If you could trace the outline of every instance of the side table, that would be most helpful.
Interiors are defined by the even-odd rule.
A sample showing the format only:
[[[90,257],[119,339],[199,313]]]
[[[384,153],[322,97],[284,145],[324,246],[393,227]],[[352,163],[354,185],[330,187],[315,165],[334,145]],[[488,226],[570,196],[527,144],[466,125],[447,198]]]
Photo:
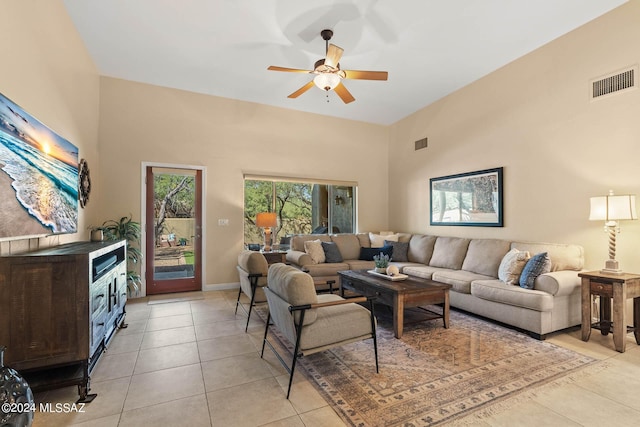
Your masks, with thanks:
[[[261,252],[265,257],[269,265],[277,263],[286,263],[286,251],[261,251]]]
[[[640,275],[631,273],[617,274],[609,274],[598,271],[578,273],[581,280],[582,312],[582,322],[581,329],[583,341],[589,341],[592,326],[591,299],[592,295],[599,296],[601,300],[600,317],[601,334],[606,335],[612,325],[615,351],[625,352],[627,328],[627,320],[625,304],[627,298],[633,298],[633,324],[636,343],[640,345]],[[613,298],[613,318],[611,318],[610,302]]]

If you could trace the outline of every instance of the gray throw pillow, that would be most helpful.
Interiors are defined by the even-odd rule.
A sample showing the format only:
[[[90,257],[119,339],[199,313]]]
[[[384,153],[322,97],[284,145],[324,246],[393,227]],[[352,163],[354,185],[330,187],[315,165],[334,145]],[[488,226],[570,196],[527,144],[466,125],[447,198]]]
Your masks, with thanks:
[[[399,262],[408,262],[408,254],[409,242],[401,242],[391,241],[385,240],[384,245],[393,247],[392,256],[392,261]]]
[[[339,263],[343,262],[343,259],[339,249],[336,243],[332,242],[322,242],[322,247],[325,253],[325,263]]]

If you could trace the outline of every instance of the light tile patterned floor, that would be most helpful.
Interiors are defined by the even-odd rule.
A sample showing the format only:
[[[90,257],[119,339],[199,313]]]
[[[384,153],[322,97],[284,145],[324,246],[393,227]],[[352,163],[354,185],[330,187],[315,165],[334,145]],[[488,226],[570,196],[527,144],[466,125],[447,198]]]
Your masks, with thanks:
[[[283,426],[344,426],[343,422],[309,382],[301,375],[296,375],[290,401],[285,398],[288,375],[269,350],[265,351],[265,360],[258,357],[265,324],[255,315],[247,333],[243,332],[246,318],[241,310],[234,316],[236,291],[197,292],[199,299],[185,302],[184,294],[173,300],[148,302],[147,298],[130,300],[127,305],[127,329],[119,330],[92,375],[92,392],[98,393],[96,400],[86,406],[84,413],[37,413],[33,426],[39,427],[70,426],[190,426]],[[640,351],[631,334],[627,336],[627,351],[623,354],[615,352],[611,335],[604,337],[594,330],[589,343],[581,342],[579,329],[551,336],[548,341],[607,361],[607,367],[599,372],[556,387],[548,387],[531,399],[519,401],[509,408],[482,419],[468,418],[460,422],[480,426],[636,426],[640,421]],[[75,386],[37,394],[37,402],[75,402],[77,395]]]

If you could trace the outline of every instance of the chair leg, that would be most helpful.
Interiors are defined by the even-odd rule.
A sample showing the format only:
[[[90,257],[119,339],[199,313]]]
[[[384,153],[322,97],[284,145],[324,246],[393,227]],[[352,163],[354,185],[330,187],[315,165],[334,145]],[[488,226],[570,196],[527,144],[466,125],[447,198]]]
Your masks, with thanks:
[[[375,321],[374,309],[374,305],[373,300],[370,300],[370,309],[371,319],[372,335],[374,347],[375,360],[376,368],[376,373],[379,373],[378,352],[377,343],[377,337]]]
[[[290,377],[287,392],[286,398],[289,399],[294,373],[298,356],[301,335],[304,322],[304,316],[306,310],[303,309],[300,314],[299,326],[297,328],[297,333],[295,346],[293,354],[293,358],[292,365],[290,372]]]
[[[270,313],[268,313],[268,314],[265,327],[265,331],[263,339],[262,347],[261,352],[261,358],[263,358],[266,341],[268,332],[268,329],[270,321]]]
[[[242,292],[242,288],[240,287],[238,294],[235,310],[235,314],[237,315],[237,313],[239,302]]]
[[[245,328],[245,332],[247,332],[250,319],[251,315],[251,312],[254,305],[255,296],[257,288],[257,285],[252,284],[252,291],[251,300],[249,305],[249,309],[247,315],[247,320]]]

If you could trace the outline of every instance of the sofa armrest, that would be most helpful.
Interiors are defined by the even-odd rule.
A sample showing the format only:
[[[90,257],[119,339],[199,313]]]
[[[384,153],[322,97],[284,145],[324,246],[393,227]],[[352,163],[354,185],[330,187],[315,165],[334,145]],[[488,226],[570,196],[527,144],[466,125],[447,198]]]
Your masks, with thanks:
[[[286,260],[291,263],[301,268],[305,266],[310,264],[314,264],[313,260],[310,255],[304,252],[300,251],[289,250],[286,255]]]
[[[581,281],[578,275],[578,271],[568,270],[563,270],[543,274],[536,278],[534,288],[536,290],[543,291],[555,296],[562,296],[569,295],[581,289]]]

